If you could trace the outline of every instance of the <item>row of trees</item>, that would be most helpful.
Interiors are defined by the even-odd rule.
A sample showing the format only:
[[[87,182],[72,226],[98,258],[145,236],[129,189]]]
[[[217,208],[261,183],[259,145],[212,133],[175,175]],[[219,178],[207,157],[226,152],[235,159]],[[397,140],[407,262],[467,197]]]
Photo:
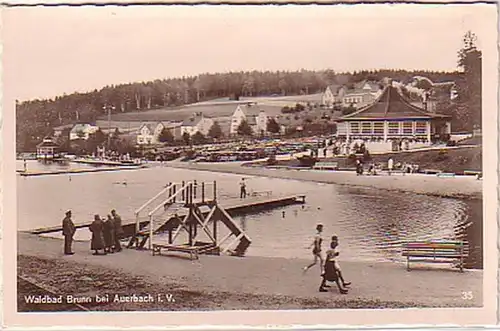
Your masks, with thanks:
[[[312,71],[308,69],[298,71],[267,71],[235,72],[211,74],[202,74],[197,76],[157,80],[146,82],[107,86],[102,89],[86,93],[76,93],[60,96],[53,99],[33,100],[16,103],[17,135],[17,147],[21,150],[31,148],[56,126],[78,122],[92,122],[109,112],[114,113],[140,111],[156,108],[181,106],[185,104],[221,97],[237,96],[288,95],[306,94],[322,92],[328,84],[335,83],[339,84],[359,81],[365,79],[381,79],[386,76],[402,80],[408,80],[415,75],[425,75],[436,81],[448,80],[455,77],[456,73],[396,70],[361,71],[350,73],[337,73],[332,70]]]
[[[481,124],[481,52],[476,45],[476,36],[468,31],[463,40],[463,46],[458,53],[458,72],[450,72],[391,70],[366,70],[348,73],[338,73],[332,70],[314,71],[310,70],[288,71],[255,71],[203,74],[196,76],[155,80],[151,81],[109,86],[86,93],[75,93],[42,100],[16,101],[17,146],[19,150],[31,149],[46,135],[50,134],[53,127],[70,123],[83,122],[92,122],[109,112],[113,113],[139,111],[163,107],[167,108],[220,97],[228,97],[274,95],[295,95],[321,92],[330,84],[352,84],[366,79],[378,81],[388,77],[406,84],[416,75],[426,76],[434,82],[453,81],[457,82],[458,98],[452,102],[444,101],[439,105],[439,111],[453,115],[456,119],[455,128],[469,130]]]

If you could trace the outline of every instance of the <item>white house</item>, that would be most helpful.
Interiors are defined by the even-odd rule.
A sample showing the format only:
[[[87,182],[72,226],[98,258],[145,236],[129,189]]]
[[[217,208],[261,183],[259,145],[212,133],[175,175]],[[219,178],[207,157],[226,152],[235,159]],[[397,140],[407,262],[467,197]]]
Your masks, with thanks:
[[[156,142],[160,142],[159,138],[163,130],[165,129],[169,130],[175,140],[180,140],[182,137],[182,132],[181,134],[182,128],[182,123],[178,122],[158,122],[155,127],[154,132],[154,138]]]
[[[92,134],[98,131],[99,127],[98,126],[94,126],[90,124],[75,124],[71,130],[70,133],[70,140],[84,139],[85,140],[89,139],[90,134]]]
[[[382,93],[382,89],[379,83],[368,81],[367,80],[355,84],[353,88],[347,90],[342,97],[342,105],[345,107],[353,106],[359,108],[367,106],[374,102]]]
[[[250,105],[244,106],[238,105],[231,117],[230,134],[232,135],[236,135],[239,127],[243,120],[246,120],[255,135],[263,135],[267,133],[267,127],[268,117],[265,111],[259,109],[258,107]]]
[[[60,137],[65,130],[70,129],[70,130],[72,129],[74,125],[72,124],[67,124],[65,125],[64,125],[56,127],[53,128],[54,132],[54,137]]]
[[[153,125],[149,123],[143,123],[139,129],[137,135],[136,140],[138,145],[143,145],[156,143],[155,136],[154,137],[155,130]]]
[[[341,103],[346,92],[346,87],[341,85],[329,85],[325,90],[325,91],[322,95],[321,100],[321,104],[329,108],[333,107],[336,103]]]
[[[199,132],[205,136],[207,136],[211,127],[215,122],[210,118],[204,117],[202,113],[196,113],[189,118],[183,121],[181,125],[181,136],[188,132],[189,135],[193,135]]]

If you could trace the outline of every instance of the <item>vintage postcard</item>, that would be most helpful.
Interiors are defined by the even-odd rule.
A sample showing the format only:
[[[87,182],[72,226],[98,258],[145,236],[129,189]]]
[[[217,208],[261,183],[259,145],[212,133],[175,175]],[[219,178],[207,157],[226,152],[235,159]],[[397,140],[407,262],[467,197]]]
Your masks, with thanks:
[[[128,326],[242,326],[409,325],[480,325],[496,323],[497,299],[497,90],[497,8],[494,4],[442,5],[406,4],[360,4],[356,5],[216,6],[98,6],[2,7],[3,35],[2,196],[5,326]]]

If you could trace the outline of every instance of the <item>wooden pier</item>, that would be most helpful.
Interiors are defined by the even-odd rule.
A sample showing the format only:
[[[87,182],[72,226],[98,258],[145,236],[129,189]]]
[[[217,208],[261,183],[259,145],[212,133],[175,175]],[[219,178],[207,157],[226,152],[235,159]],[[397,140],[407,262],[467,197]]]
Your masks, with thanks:
[[[232,199],[223,201],[220,204],[232,217],[249,214],[271,209],[283,207],[296,204],[305,204],[305,195],[286,195],[288,196],[251,197],[244,199]],[[25,231],[34,234],[45,234],[58,232],[62,232],[62,226],[58,225],[58,226],[38,228],[36,229]],[[127,237],[133,235],[136,224],[136,220],[123,220],[122,226]],[[92,222],[87,222],[74,224],[77,229],[89,227]],[[140,221],[140,226],[144,226],[150,222],[145,219]],[[187,212],[179,212],[178,216],[182,218],[186,216]]]
[[[112,171],[131,170],[141,169],[147,167],[144,165],[138,165],[134,166],[130,166],[110,167],[100,168],[78,169],[69,169],[49,171],[29,171],[25,172],[22,170],[15,171],[21,176],[26,177],[41,176],[50,175],[73,174],[91,173],[98,172],[108,172]]]

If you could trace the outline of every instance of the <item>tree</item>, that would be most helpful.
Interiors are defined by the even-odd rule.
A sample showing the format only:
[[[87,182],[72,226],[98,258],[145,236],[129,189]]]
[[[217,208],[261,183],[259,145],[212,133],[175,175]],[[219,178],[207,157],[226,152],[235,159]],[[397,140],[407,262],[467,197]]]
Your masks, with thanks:
[[[273,118],[269,118],[267,125],[267,131],[271,132],[272,133],[276,134],[280,132],[280,127],[276,120]]]
[[[174,141],[174,137],[170,130],[166,128],[163,128],[158,138],[159,141],[163,143],[170,143]]]
[[[98,129],[94,134],[90,135],[90,138],[93,138],[95,142],[95,143],[99,145],[104,143],[105,142],[107,138],[106,136],[101,129]]]
[[[222,137],[223,137],[223,133],[220,124],[216,121],[215,120],[213,124],[210,128],[208,134],[208,136],[214,139],[218,139]]]
[[[183,140],[187,146],[188,145],[189,145],[191,141],[191,137],[189,133],[188,132],[184,132],[182,136]]]
[[[199,131],[198,131],[192,136],[192,140],[193,144],[202,144],[204,143],[206,139],[204,135]]]
[[[463,36],[463,46],[458,52],[458,66],[463,72],[463,79],[459,80],[457,84],[457,106],[455,110],[455,115],[464,129],[469,130],[481,126],[481,92],[482,52],[478,50],[476,44],[477,38],[475,34],[469,31]]]
[[[342,110],[342,115],[347,115],[352,113],[356,111],[358,109],[352,104],[347,107],[344,107]]]
[[[238,127],[237,130],[238,135],[245,136],[251,136],[253,132],[252,129],[246,120],[243,120]]]

